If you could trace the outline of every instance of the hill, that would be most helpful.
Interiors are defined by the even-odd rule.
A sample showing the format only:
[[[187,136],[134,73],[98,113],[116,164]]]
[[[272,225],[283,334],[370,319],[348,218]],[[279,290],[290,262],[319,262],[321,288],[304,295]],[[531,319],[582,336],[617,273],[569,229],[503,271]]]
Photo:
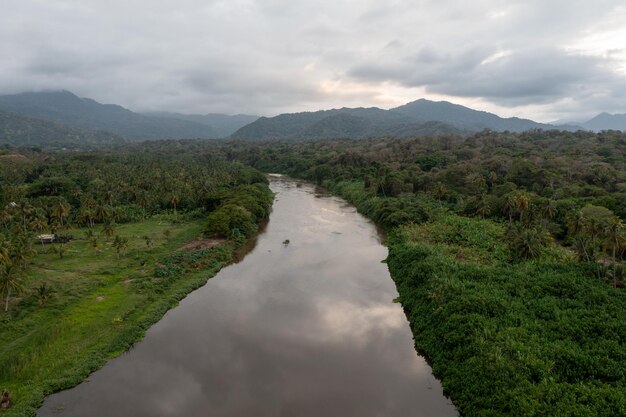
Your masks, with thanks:
[[[437,102],[424,99],[420,99],[415,101],[390,110],[390,112],[401,114],[411,118],[416,121],[436,121],[449,124],[459,129],[475,132],[487,129],[498,131],[505,131],[520,132],[535,129],[554,129],[555,126],[536,122],[526,119],[521,119],[516,117],[510,118],[502,118],[492,113],[476,110],[463,106],[444,101]]]
[[[609,130],[617,130],[626,131],[626,114],[610,114],[605,112],[600,114],[588,121],[583,123],[582,126],[586,129],[594,131]]]
[[[56,92],[34,92],[0,96],[0,110],[17,113],[28,117],[57,122],[65,125],[83,129],[108,131],[125,137],[132,140],[159,139],[207,138],[214,138],[219,136],[211,127],[201,123],[173,118],[163,117],[152,117],[135,113],[118,105],[102,104],[87,98],[81,98],[68,91],[58,91]]]
[[[6,145],[32,147],[56,147],[89,148],[117,145],[126,142],[123,138],[117,135],[101,131],[88,131],[77,128],[69,127],[53,122],[25,117],[17,114],[0,110],[0,145]]]
[[[231,138],[246,140],[282,139],[293,140],[305,140],[334,137],[357,139],[371,137],[395,136],[400,137],[423,136],[441,133],[471,133],[486,130],[519,132],[534,129],[555,129],[559,127],[518,118],[502,118],[494,114],[465,107],[447,102],[437,102],[421,99],[387,111],[377,108],[347,108],[288,114],[283,114],[270,118],[263,117],[248,125],[243,127],[233,134]]]

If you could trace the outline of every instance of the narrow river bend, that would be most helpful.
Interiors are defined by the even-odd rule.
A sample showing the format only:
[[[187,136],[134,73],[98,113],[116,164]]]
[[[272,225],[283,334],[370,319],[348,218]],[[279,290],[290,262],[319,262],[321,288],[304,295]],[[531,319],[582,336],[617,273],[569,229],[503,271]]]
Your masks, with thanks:
[[[147,332],[146,337],[127,353],[111,361],[78,387],[49,396],[39,411],[39,416],[142,417],[174,416],[327,417],[400,417],[421,416],[444,417],[457,415],[427,363],[415,353],[409,325],[400,306],[392,301],[398,295],[383,260],[387,253],[378,236],[375,226],[339,198],[317,194],[312,186],[285,179],[273,179],[271,185],[277,196],[268,226],[259,237],[255,248],[239,263],[226,267],[203,287],[191,293]]]

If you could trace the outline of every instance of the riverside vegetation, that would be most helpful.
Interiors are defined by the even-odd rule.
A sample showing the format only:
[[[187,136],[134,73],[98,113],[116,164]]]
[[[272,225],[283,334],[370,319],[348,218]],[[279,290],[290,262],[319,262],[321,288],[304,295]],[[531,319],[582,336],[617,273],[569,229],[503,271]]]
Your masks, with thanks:
[[[463,416],[626,416],[626,300],[624,266],[626,243],[626,135],[620,132],[582,132],[532,131],[520,134],[484,132],[468,137],[446,136],[413,139],[343,140],[291,143],[230,144],[222,149],[227,158],[238,160],[264,171],[278,172],[318,182],[355,205],[358,210],[388,230],[388,265],[415,337],[416,348],[424,353]]]
[[[138,152],[132,149],[94,153],[47,153],[25,150],[4,150],[0,156],[0,292],[2,299],[0,318],[0,387],[8,389],[11,401],[7,416],[33,415],[46,394],[76,385],[110,358],[120,354],[141,338],[145,331],[184,296],[233,260],[233,251],[255,233],[260,222],[268,216],[273,197],[264,175],[252,168],[215,159],[210,152],[185,151],[174,142],[163,142]],[[43,233],[56,234],[55,244],[36,239]]]
[[[234,161],[268,172],[278,172],[320,183],[350,201],[358,210],[388,230],[388,265],[413,331],[418,350],[424,353],[463,416],[626,416],[626,302],[624,273],[626,200],[626,136],[619,132],[532,131],[519,134],[484,132],[467,137],[450,135],[414,139],[328,140],[303,143],[275,142],[158,142],[129,145],[116,152],[57,154],[5,151],[2,157],[3,175],[4,241],[11,242],[10,229],[42,230],[34,220],[40,216],[50,230],[74,235],[74,240],[48,254],[50,246],[33,245],[41,254],[9,257],[19,273],[2,276],[21,276],[19,299],[10,285],[4,284],[2,293],[9,296],[9,311],[2,316],[3,323],[0,382],[13,390],[15,415],[28,414],[47,392],[74,384],[109,357],[125,349],[176,300],[206,279],[210,272],[189,273],[197,264],[214,271],[231,257],[228,245],[198,253],[178,250],[201,231],[235,244],[254,231],[259,220],[266,216],[271,200],[263,175]],[[83,350],[90,325],[109,332]],[[73,264],[80,267],[66,286],[51,270],[67,270]],[[60,340],[58,349],[46,356],[35,348],[50,339]],[[68,355],[69,371],[59,363],[58,351]],[[93,281],[89,277],[88,265],[93,265]]]

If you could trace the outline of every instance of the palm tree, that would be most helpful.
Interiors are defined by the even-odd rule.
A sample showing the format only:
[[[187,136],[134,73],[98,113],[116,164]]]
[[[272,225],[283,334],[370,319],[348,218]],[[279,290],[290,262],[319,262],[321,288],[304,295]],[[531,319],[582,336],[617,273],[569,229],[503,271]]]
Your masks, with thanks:
[[[523,219],[523,217],[524,213],[528,211],[530,207],[530,199],[529,197],[526,193],[522,192],[515,197],[515,208],[519,213],[520,219],[519,217],[520,223]]]
[[[508,216],[509,222],[510,223],[512,222],[513,218],[513,214],[515,213],[516,207],[516,196],[513,194],[508,194],[505,199],[503,207],[503,212]]]
[[[440,204],[443,198],[447,194],[447,190],[443,183],[439,182],[438,182],[435,187],[433,191],[434,196],[437,198]]]
[[[92,207],[82,206],[79,213],[80,218],[82,221],[84,223],[91,228],[92,227],[94,226],[95,217],[96,217],[95,211]]]
[[[623,250],[626,245],[626,225],[617,217],[615,217],[607,224],[603,234],[605,238],[605,245],[606,249],[610,249],[612,253],[613,275],[614,287],[617,287],[617,254]]]
[[[27,237],[18,237],[14,239],[10,248],[10,256],[12,265],[13,264],[19,265],[25,269],[29,257],[35,254],[35,252],[32,248],[30,241]]]
[[[491,214],[491,207],[484,195],[480,198],[478,205],[476,209],[476,214],[478,214],[483,220],[488,216]]]
[[[89,238],[89,243],[94,250],[95,253],[99,253],[100,251],[100,244],[98,238],[95,236],[91,236],[93,237]]]
[[[27,226],[27,221],[30,216],[35,212],[35,210],[33,206],[27,203],[20,205],[20,213],[22,217],[22,224],[25,229]]]
[[[45,282],[41,283],[35,290],[35,295],[38,301],[40,306],[45,305],[52,297],[55,291],[53,287],[49,285]]]
[[[22,272],[19,267],[12,263],[5,263],[0,270],[0,293],[5,294],[5,312],[8,311],[9,301],[12,293],[19,293],[22,289]]]
[[[124,249],[128,248],[128,238],[122,237],[118,235],[116,235],[114,241],[113,240],[113,245],[116,249],[118,260],[120,257],[120,252]]]
[[[111,213],[111,209],[109,206],[103,205],[99,205],[96,209],[95,214],[96,218],[101,222],[105,223],[109,221],[110,219]]]
[[[105,223],[103,227],[103,233],[106,237],[110,238],[111,237],[115,234],[115,223],[110,221],[106,223]]]
[[[551,220],[552,219],[557,215],[558,211],[557,205],[555,200],[550,200],[546,206],[544,208],[543,213],[544,217]]]
[[[170,203],[173,207],[175,217],[177,214],[177,205],[179,202],[180,201],[178,196],[173,194],[170,198]]]
[[[520,224],[510,225],[506,235],[509,247],[514,258],[522,260],[534,259],[540,256],[548,243],[549,239],[547,232],[540,226],[528,227]]]
[[[72,207],[64,200],[60,200],[52,209],[52,216],[57,219],[62,229],[65,225],[65,221],[69,214]]]

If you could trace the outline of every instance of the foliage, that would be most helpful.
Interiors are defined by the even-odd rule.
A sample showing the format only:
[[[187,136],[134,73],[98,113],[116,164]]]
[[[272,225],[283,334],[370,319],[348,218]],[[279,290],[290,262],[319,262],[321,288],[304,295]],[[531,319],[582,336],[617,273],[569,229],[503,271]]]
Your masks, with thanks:
[[[589,415],[606,416],[623,415],[626,407],[626,320],[622,313],[626,308],[626,294],[589,278],[584,267],[576,265],[524,263],[510,264],[503,262],[484,264],[457,262],[434,244],[411,242],[395,237],[392,242],[387,263],[400,291],[400,298],[412,326],[417,347],[430,358],[435,374],[441,377],[445,392],[451,396],[462,414],[468,416],[506,415],[511,416],[550,415],[568,416]]]
[[[75,385],[110,358],[123,352],[142,336],[145,330],[190,291],[201,285],[232,259],[232,250],[245,242],[246,237],[255,231],[258,223],[268,215],[273,198],[264,175],[249,167],[226,161],[211,150],[198,151],[193,141],[180,150],[178,142],[165,142],[157,145],[144,144],[141,150],[130,148],[108,152],[63,152],[51,154],[33,150],[9,150],[10,163],[0,165],[0,293],[8,311],[0,313],[0,386],[10,388],[14,405],[6,415],[33,415],[45,395]],[[242,215],[232,217],[233,229],[219,247],[194,251],[182,250],[183,245],[201,236],[209,215],[218,208],[231,205]],[[57,233],[53,244],[37,235]],[[221,196],[215,207],[207,204],[216,194]]]
[[[387,229],[389,250],[388,264],[413,331],[417,347],[426,356],[463,416],[603,416],[626,415],[626,298],[624,276],[624,220],[626,216],[626,136],[619,132],[580,132],[532,131],[519,134],[484,132],[469,137],[441,136],[432,138],[322,141],[294,144],[277,143],[229,144],[228,154],[234,158],[264,170],[292,175],[320,183],[355,205],[359,211]]]

